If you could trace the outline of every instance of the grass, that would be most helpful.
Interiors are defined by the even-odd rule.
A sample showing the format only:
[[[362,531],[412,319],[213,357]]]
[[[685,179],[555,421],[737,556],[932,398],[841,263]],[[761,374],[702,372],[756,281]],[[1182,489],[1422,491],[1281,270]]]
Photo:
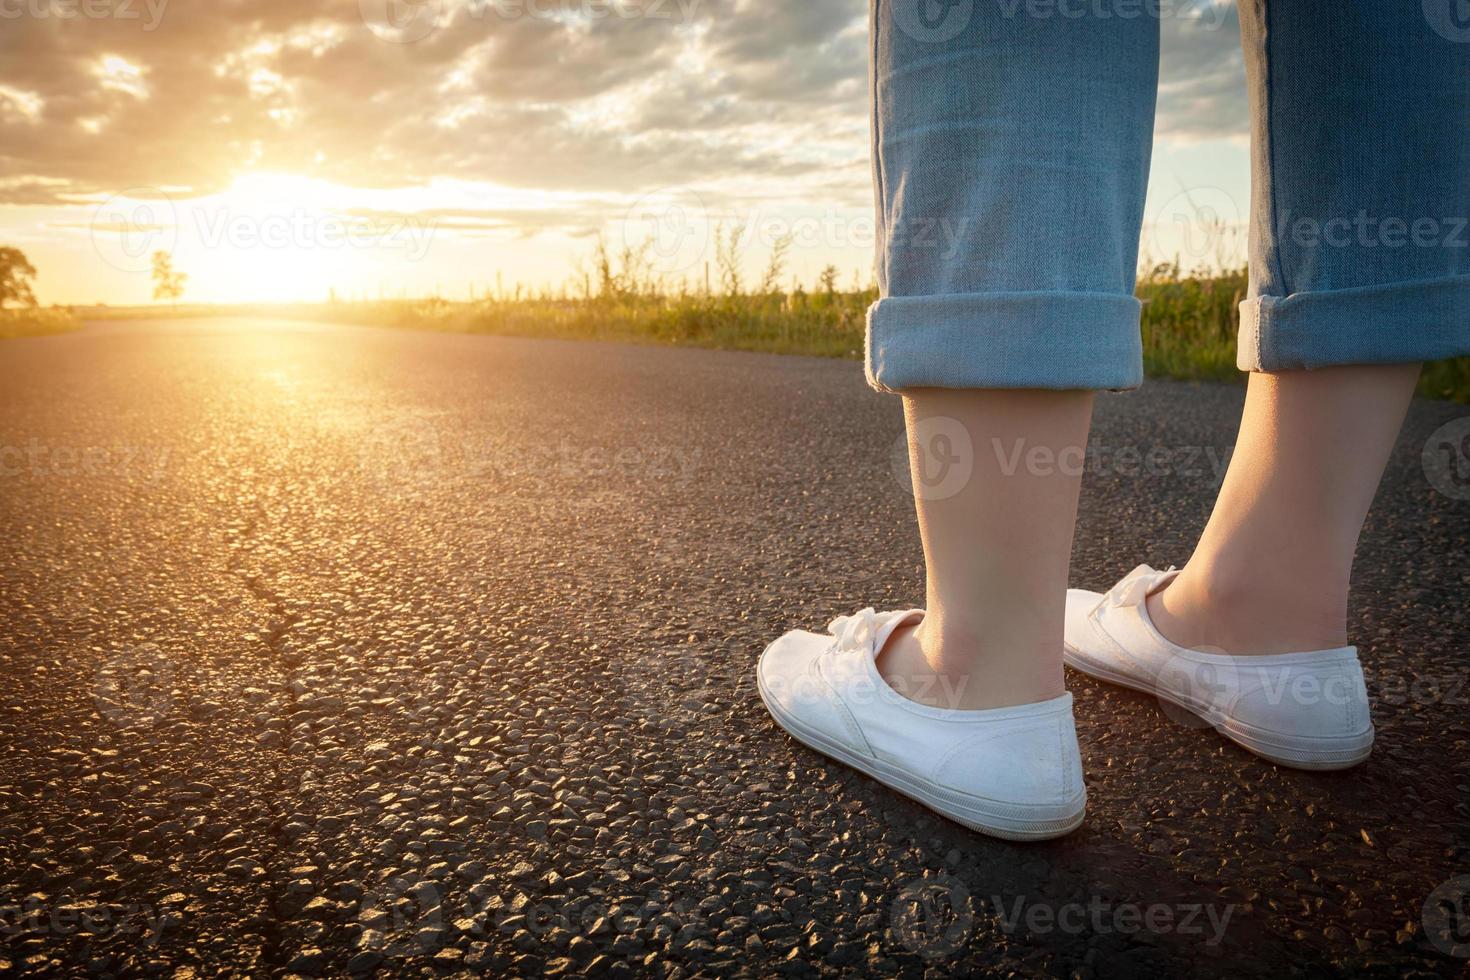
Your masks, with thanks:
[[[81,322],[67,309],[57,308],[25,307],[25,308],[0,310],[0,339],[55,334],[77,329]]]
[[[401,328],[536,337],[589,339],[850,358],[862,356],[866,309],[878,296],[875,288],[839,290],[834,269],[826,270],[815,288],[779,288],[781,255],[776,256],[759,286],[748,288],[741,282],[735,254],[721,252],[719,291],[664,290],[641,253],[627,250],[615,260],[599,247],[579,296],[563,292],[485,298],[464,303],[440,299],[219,306],[142,307],[80,311],[87,318],[121,319],[166,316],[263,316]],[[1141,274],[1136,293],[1143,302],[1142,329],[1145,372],[1152,377],[1240,383],[1245,376],[1234,366],[1239,303],[1247,291],[1245,269],[1188,273],[1167,262]],[[1426,397],[1470,404],[1470,357],[1426,364],[1418,390]]]

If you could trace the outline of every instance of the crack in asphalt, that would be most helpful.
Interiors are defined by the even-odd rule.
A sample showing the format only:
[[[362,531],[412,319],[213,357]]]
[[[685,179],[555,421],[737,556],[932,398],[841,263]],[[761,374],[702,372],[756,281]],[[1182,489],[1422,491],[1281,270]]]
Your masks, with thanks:
[[[269,517],[265,504],[257,499],[236,538],[239,543],[227,564],[227,571],[241,582],[252,597],[265,608],[266,628],[258,633],[267,650],[269,663],[280,668],[284,679],[281,688],[280,710],[286,729],[272,756],[282,762],[276,773],[277,781],[289,781],[291,764],[294,760],[290,718],[295,717],[300,701],[295,684],[302,663],[300,657],[288,652],[286,637],[300,621],[300,616],[289,611],[284,595],[267,585],[261,575],[245,570],[250,543],[257,540]],[[291,956],[289,929],[292,914],[283,905],[290,876],[287,860],[283,860],[292,843],[285,827],[290,818],[288,795],[271,792],[270,797],[282,803],[284,809],[273,814],[267,827],[268,839],[274,850],[262,855],[267,893],[264,897],[265,918],[257,923],[262,935],[261,959],[272,969],[284,968]]]

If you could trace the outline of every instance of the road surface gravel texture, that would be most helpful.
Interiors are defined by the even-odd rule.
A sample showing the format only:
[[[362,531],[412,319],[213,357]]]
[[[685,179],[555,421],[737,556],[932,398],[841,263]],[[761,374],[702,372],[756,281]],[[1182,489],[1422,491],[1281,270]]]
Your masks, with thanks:
[[[892,608],[922,602],[922,555],[903,475],[900,400],[871,393],[857,363],[767,355],[279,323],[181,320],[107,325],[0,345],[0,650],[6,681],[0,703],[0,973],[195,976],[254,974],[725,976],[1457,976],[1470,964],[1467,743],[1470,487],[1425,463],[1431,433],[1468,415],[1465,406],[1416,401],[1363,537],[1349,628],[1362,653],[1379,736],[1372,759],[1355,771],[1315,774],[1274,768],[1150,697],[1069,674],[1091,801],[1084,827],[1062,840],[1022,846],[975,835],[795,743],[769,721],[754,690],[752,666],[770,638],[870,605]],[[1072,568],[1075,584],[1102,590],[1137,563],[1182,563],[1205,521],[1238,424],[1243,388],[1152,381],[1136,392],[1099,397]]]

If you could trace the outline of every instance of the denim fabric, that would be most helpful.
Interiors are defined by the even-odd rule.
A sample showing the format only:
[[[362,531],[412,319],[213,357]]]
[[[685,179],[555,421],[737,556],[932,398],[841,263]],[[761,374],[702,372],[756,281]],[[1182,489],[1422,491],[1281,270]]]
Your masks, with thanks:
[[[1156,99],[1160,9],[1177,12],[1178,5],[1112,0],[1042,3],[1025,0],[871,0],[873,157],[880,239],[878,273],[881,297],[868,314],[867,369],[870,382],[882,391],[924,386],[994,388],[1129,388],[1142,382],[1139,305],[1133,294]],[[1239,364],[1248,371],[1419,360],[1470,352],[1470,138],[1470,24],[1430,16],[1433,3],[1382,0],[1241,0],[1241,26],[1252,110],[1251,290],[1242,310]]]
[[[1379,2],[1372,0],[1240,0],[1239,11],[1252,110],[1252,189],[1249,297],[1242,305],[1237,365],[1244,370],[1269,371],[1345,364],[1419,361],[1470,353],[1470,33],[1470,19],[1455,21],[1458,0]]]

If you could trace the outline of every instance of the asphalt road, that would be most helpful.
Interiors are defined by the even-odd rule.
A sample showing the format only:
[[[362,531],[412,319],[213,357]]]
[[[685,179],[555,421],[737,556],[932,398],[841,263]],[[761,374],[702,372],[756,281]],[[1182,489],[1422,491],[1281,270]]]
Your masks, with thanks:
[[[900,405],[868,391],[854,362],[285,324],[179,321],[96,326],[78,334],[0,344],[0,911],[0,973],[341,974],[349,970],[636,975],[936,975],[991,971],[1078,976],[1460,974],[1470,961],[1441,950],[1470,880],[1468,721],[1470,499],[1434,488],[1420,461],[1427,436],[1466,408],[1417,402],[1364,535],[1352,609],[1379,731],[1375,755],[1356,771],[1315,775],[1273,768],[1142,696],[1070,675],[1091,802],[1083,829],[1061,841],[1022,846],[976,836],[793,743],[766,718],[753,688],[752,664],[770,637],[869,605],[892,607],[922,600],[921,556],[909,503],[892,468]],[[1206,516],[1237,422],[1241,389],[1157,383],[1100,401],[1073,565],[1077,584],[1103,588],[1138,562],[1182,562]]]

